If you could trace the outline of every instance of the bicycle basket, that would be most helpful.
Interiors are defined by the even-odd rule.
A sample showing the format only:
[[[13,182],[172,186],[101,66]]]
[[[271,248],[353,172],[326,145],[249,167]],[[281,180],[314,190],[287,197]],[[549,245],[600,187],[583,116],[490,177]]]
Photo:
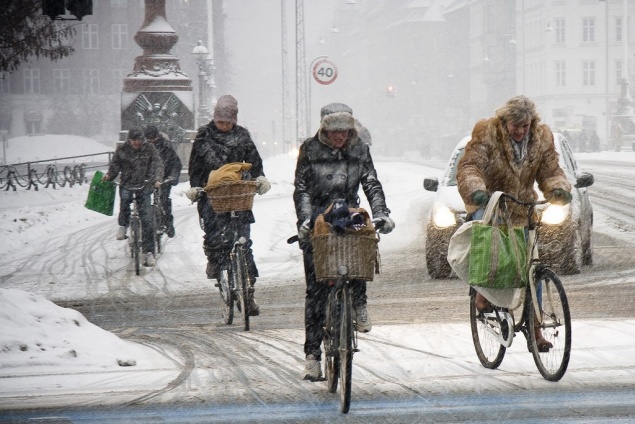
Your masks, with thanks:
[[[255,181],[240,181],[230,181],[218,183],[206,189],[207,196],[213,210],[218,213],[224,212],[252,210],[253,205],[253,199],[256,193],[258,183]]]
[[[312,236],[313,255],[315,271],[317,280],[334,279],[341,277],[338,270],[342,265],[347,267],[347,278],[373,281],[378,253],[378,240],[375,236],[361,235],[354,235],[320,234]]]

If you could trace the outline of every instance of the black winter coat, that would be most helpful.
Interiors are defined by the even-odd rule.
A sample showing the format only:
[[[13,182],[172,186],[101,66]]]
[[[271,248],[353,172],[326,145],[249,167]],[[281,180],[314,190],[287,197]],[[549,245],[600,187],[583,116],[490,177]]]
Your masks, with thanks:
[[[178,183],[182,167],[182,163],[170,142],[159,136],[159,139],[153,143],[152,143],[158,151],[162,159],[164,168],[164,179],[171,177],[173,181],[172,185],[177,185]]]
[[[368,146],[357,138],[347,147],[343,149],[334,149],[320,142],[317,135],[308,139],[301,145],[295,173],[295,190],[293,196],[299,225],[305,220],[311,218],[312,214],[316,212],[320,213],[334,200],[339,198],[346,199],[350,207],[358,207],[360,202],[358,192],[361,185],[370,205],[373,217],[386,216],[391,212],[386,205],[384,193],[377,176]]]
[[[137,188],[163,180],[163,163],[157,149],[151,144],[147,142],[143,143],[140,149],[135,150],[128,140],[116,150],[108,170],[109,179],[114,180],[121,173],[120,181],[122,186],[128,188]]]
[[[252,179],[264,175],[262,160],[247,129],[237,125],[227,133],[219,132],[213,121],[208,124],[199,128],[192,149],[189,162],[190,187],[205,187],[210,172],[228,163],[239,162],[252,163],[250,172]]]

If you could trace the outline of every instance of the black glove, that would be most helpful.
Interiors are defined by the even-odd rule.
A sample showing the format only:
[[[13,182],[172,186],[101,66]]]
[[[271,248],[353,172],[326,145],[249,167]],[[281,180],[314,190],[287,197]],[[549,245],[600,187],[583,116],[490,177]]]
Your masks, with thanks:
[[[489,198],[488,194],[485,191],[480,190],[474,191],[471,196],[471,199],[474,204],[478,206],[484,206],[488,204]]]
[[[551,197],[548,199],[550,203],[557,205],[565,205],[570,203],[572,199],[571,193],[563,189],[559,188],[554,190],[553,191]]]

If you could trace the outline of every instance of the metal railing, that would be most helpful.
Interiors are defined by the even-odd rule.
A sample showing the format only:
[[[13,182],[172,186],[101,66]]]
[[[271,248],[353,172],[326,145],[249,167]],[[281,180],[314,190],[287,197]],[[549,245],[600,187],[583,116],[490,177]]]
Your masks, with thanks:
[[[100,153],[34,161],[5,165],[0,166],[0,189],[17,191],[17,187],[38,190],[41,184],[46,188],[59,186],[64,188],[67,184],[71,187],[75,184],[82,184],[88,182],[87,175],[92,170],[106,166],[111,162],[114,152],[104,152]],[[94,160],[101,156],[104,160]],[[84,159],[79,164],[77,159]]]

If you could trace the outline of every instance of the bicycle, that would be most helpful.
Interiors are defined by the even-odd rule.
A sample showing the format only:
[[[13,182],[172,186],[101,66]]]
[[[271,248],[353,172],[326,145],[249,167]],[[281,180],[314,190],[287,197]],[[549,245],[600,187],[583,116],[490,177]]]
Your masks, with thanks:
[[[571,320],[569,306],[564,287],[558,275],[539,259],[537,245],[542,214],[546,208],[547,201],[523,202],[508,194],[502,193],[500,202],[510,201],[527,208],[528,226],[527,236],[528,282],[526,286],[517,290],[518,297],[513,305],[508,307],[493,306],[479,313],[475,302],[477,289],[470,287],[470,318],[472,338],[479,361],[486,368],[495,369],[501,364],[507,348],[511,346],[515,333],[522,332],[527,341],[527,346],[541,375],[548,381],[558,381],[564,376],[569,363],[571,348]],[[545,349],[538,346],[536,339],[536,328],[540,328],[542,335],[552,346]],[[519,321],[515,322],[513,310],[523,308]]]
[[[141,221],[137,204],[137,195],[143,191],[146,187],[142,186],[140,187],[130,188],[126,187],[124,188],[132,193],[132,199],[129,224],[130,228],[130,235],[129,240],[130,254],[134,261],[135,271],[136,275],[140,275],[142,251],[141,253],[142,245],[142,236]],[[119,185],[121,190],[121,183],[115,182],[115,184]]]

